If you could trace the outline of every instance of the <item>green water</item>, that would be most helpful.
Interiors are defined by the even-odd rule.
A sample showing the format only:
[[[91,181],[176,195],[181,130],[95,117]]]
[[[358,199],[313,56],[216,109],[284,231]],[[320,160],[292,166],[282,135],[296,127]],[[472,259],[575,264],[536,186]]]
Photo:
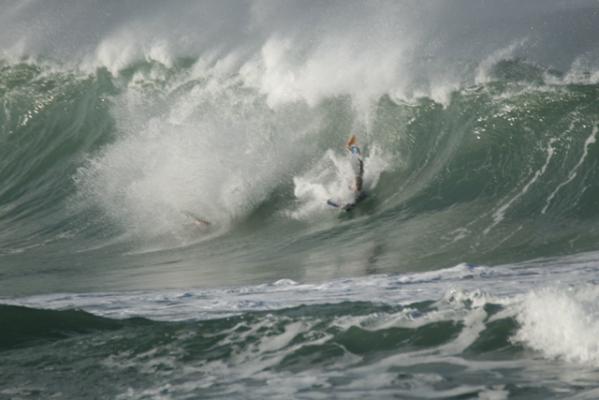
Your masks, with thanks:
[[[0,378],[0,399],[359,399],[591,399],[597,397],[598,329],[599,154],[598,8],[595,1],[405,2],[227,2],[164,3],[152,2],[58,4],[7,0],[0,14]],[[366,199],[348,213],[327,206],[327,200],[345,201],[353,176],[343,143],[354,133],[364,154]],[[190,213],[211,223],[197,225]]]

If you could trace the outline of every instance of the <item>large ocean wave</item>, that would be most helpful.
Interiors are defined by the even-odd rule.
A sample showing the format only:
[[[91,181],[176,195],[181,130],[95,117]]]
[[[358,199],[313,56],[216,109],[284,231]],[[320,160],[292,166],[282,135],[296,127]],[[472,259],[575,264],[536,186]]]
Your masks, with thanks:
[[[3,98],[1,133],[0,251],[11,264],[49,254],[100,259],[111,265],[111,254],[156,258],[156,262],[189,265],[200,256],[204,270],[243,263],[274,270],[281,261],[307,271],[357,263],[379,272],[433,269],[466,261],[494,263],[594,250],[597,237],[596,137],[599,126],[595,104],[599,88],[593,40],[597,16],[590,1],[569,4],[537,2],[518,7],[518,16],[502,5],[481,7],[473,20],[471,3],[413,5],[407,2],[337,3],[278,6],[269,2],[208,4],[171,8],[158,3],[129,3],[115,8],[98,4],[56,9],[37,2],[8,3],[2,17],[2,56],[0,81]],[[350,172],[342,143],[354,132],[365,149],[367,199],[352,214],[340,215],[326,207],[326,199],[347,196]],[[195,225],[190,213],[210,222],[209,227]],[[465,45],[463,35],[473,35],[478,41]],[[363,270],[343,267],[349,275]]]
[[[0,8],[0,317],[1,398],[307,398],[597,398],[597,316],[599,112],[599,7],[594,0],[402,1],[335,1],[103,2],[5,1]],[[328,207],[326,201],[349,199],[352,170],[343,144],[355,133],[364,155],[366,197],[349,213]]]

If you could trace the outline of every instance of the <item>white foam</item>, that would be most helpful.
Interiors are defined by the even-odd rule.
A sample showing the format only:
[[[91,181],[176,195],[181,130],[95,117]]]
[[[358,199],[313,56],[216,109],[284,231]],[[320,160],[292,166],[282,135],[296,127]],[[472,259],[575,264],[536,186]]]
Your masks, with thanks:
[[[492,71],[496,64],[501,61],[506,60],[514,59],[517,51],[524,47],[524,46],[529,39],[525,38],[523,39],[519,39],[505,47],[495,51],[481,62],[477,68],[475,79],[476,84],[484,84],[493,80]]]
[[[555,84],[595,84],[599,83],[599,70],[597,67],[597,62],[599,59],[599,55],[589,52],[578,57],[574,60],[566,74],[562,77],[549,76],[546,78],[548,82]]]
[[[401,84],[402,76],[400,63],[402,51],[402,43],[398,40],[392,50],[380,45],[362,44],[363,39],[354,34],[345,37],[334,35],[321,41],[316,48],[311,49],[305,60],[296,62],[294,55],[297,50],[289,40],[271,39],[263,46],[260,59],[246,65],[242,72],[248,85],[256,87],[267,96],[267,100],[270,106],[302,100],[313,106],[319,103],[322,99],[342,95],[351,95],[357,107],[364,111],[368,109],[371,100],[375,100],[392,88]],[[355,56],[357,52],[361,53],[360,57]]]
[[[316,3],[306,6],[300,2],[289,2],[282,6],[276,2],[187,4],[183,7],[137,0],[124,3],[83,3],[70,7],[58,6],[57,2],[49,0],[41,4],[27,1],[6,5],[0,18],[0,47],[5,57],[16,60],[25,57],[50,58],[65,65],[76,66],[90,72],[103,66],[116,75],[139,61],[151,61],[170,67],[183,57],[202,60],[214,70],[243,76],[245,84],[261,91],[271,106],[301,101],[313,106],[323,99],[343,95],[350,95],[359,113],[366,113],[373,101],[386,93],[403,100],[426,95],[446,105],[452,91],[466,83],[487,81],[489,70],[496,61],[521,53],[532,57],[534,52],[527,52],[528,41],[522,35],[535,27],[534,48],[546,58],[554,53],[555,37],[542,29],[538,19],[538,11],[525,6],[514,8],[495,5],[477,9],[476,24],[472,24],[472,7],[456,3],[450,7],[442,2],[418,3],[403,1],[371,3],[355,2],[334,2]],[[573,54],[572,71],[594,64],[593,53],[581,48],[582,54]],[[563,12],[564,4],[546,4],[543,9],[547,16]],[[478,38],[476,43],[462,41],[466,34]],[[499,27],[503,33],[500,37],[488,34]]]
[[[79,170],[75,178],[83,201],[100,207],[115,221],[120,223],[131,234],[137,237],[148,238],[166,235],[183,240],[192,221],[185,214],[190,212],[211,222],[213,227],[226,229],[232,222],[243,217],[270,195],[271,191],[290,177],[290,171],[307,155],[299,144],[307,133],[315,130],[319,121],[310,111],[299,107],[271,112],[255,94],[242,90],[234,79],[214,77],[207,81],[197,81],[184,73],[166,85],[159,68],[148,73],[140,73],[131,80],[113,108],[120,136]]]
[[[599,289],[595,286],[548,288],[533,291],[526,295],[517,318],[521,326],[514,340],[522,342],[550,358],[558,358],[573,362],[577,362],[599,366],[599,343],[597,339],[599,335]]]
[[[507,400],[509,397],[509,392],[504,385],[496,385],[489,388],[486,388],[477,395],[480,400]]]
[[[487,303],[502,304],[509,307],[519,301],[519,297],[534,289],[551,286],[558,282],[575,285],[592,280],[599,270],[599,253],[587,253],[559,259],[534,260],[524,264],[488,267],[463,264],[454,267],[421,273],[385,275],[338,279],[320,283],[299,283],[286,280],[268,284],[235,288],[124,292],[120,293],[56,294],[13,299],[2,299],[3,303],[15,304],[52,309],[79,308],[101,315],[118,318],[141,316],[162,320],[207,319],[216,318],[243,312],[271,310],[311,304],[336,303],[346,301],[373,301],[390,304],[407,304],[428,300],[438,300],[441,309],[458,310],[483,307]],[[409,320],[409,312],[404,316]]]
[[[298,203],[294,209],[286,212],[291,218],[300,219],[309,219],[326,211],[330,208],[326,203],[329,199],[340,204],[351,203],[356,195],[351,188],[354,176],[349,159],[343,150],[336,152],[329,148],[320,160],[304,174],[293,178],[294,186],[294,193]],[[364,189],[367,193],[375,188],[382,172],[391,167],[390,156],[384,153],[374,142],[370,147],[369,154],[364,157]]]

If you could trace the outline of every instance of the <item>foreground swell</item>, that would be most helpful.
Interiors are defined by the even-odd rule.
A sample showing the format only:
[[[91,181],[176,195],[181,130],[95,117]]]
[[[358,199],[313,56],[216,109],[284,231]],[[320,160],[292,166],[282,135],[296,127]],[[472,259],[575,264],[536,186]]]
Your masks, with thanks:
[[[71,337],[57,341],[39,340],[35,346],[5,351],[0,368],[11,375],[12,386],[0,389],[2,394],[34,399],[38,395],[62,398],[84,394],[101,398],[144,398],[162,396],[175,399],[199,396],[206,398],[282,398],[295,397],[316,398],[334,393],[338,396],[352,398],[360,394],[386,397],[411,391],[413,395],[475,395],[481,392],[506,392],[493,386],[494,380],[487,381],[489,386],[475,383],[488,373],[477,371],[476,361],[455,360],[464,350],[459,344],[472,328],[459,321],[446,320],[436,321],[411,321],[411,314],[420,316],[437,311],[435,306],[415,305],[404,308],[378,306],[367,303],[343,303],[336,305],[309,306],[268,313],[252,313],[241,316],[200,322],[164,323],[120,323],[121,327],[103,331],[98,329],[84,336],[71,333]],[[483,343],[486,353],[500,353],[513,326],[513,321],[501,321],[482,335],[493,337],[493,344]],[[421,360],[427,355],[436,364],[444,364],[450,373],[427,367]],[[57,369],[57,353],[63,353],[62,362],[67,366]],[[38,368],[31,374],[27,365],[47,365],[46,369]],[[67,378],[82,371],[87,372],[75,382]],[[32,379],[37,383],[35,388],[28,387],[27,382]]]
[[[245,288],[154,292],[62,294],[15,299],[0,307],[0,316],[10,323],[0,336],[2,359],[0,367],[11,383],[0,388],[2,394],[26,399],[44,397],[69,398],[83,394],[100,398],[223,398],[304,398],[374,396],[378,398],[544,398],[565,395],[586,397],[596,388],[590,377],[599,357],[591,338],[595,336],[597,290],[578,283],[596,274],[595,253],[559,261],[542,260],[520,265],[489,267],[462,265],[432,273],[335,280],[318,285],[299,284],[289,280]],[[75,381],[70,378],[75,372],[80,377]]]

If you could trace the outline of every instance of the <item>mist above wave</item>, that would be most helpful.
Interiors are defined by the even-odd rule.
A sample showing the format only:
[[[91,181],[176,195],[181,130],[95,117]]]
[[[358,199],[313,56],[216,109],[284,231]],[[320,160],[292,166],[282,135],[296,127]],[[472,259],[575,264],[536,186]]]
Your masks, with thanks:
[[[537,0],[524,3],[513,0],[499,2],[467,1],[443,2],[378,1],[374,2],[287,2],[283,5],[275,1],[236,2],[179,2],[174,5],[156,1],[135,1],[119,4],[99,2],[71,4],[49,1],[9,2],[4,5],[0,23],[0,52],[6,58],[47,57],[73,67],[91,70],[102,65],[115,74],[141,60],[152,60],[170,67],[181,57],[200,59],[202,64],[226,73],[242,73],[248,82],[265,94],[270,105],[299,100],[312,104],[332,95],[349,94],[364,108],[368,100],[389,92],[403,99],[420,94],[443,100],[455,87],[480,75],[479,65],[501,52],[563,70],[596,58],[599,15],[596,2],[588,0],[570,2]]]

